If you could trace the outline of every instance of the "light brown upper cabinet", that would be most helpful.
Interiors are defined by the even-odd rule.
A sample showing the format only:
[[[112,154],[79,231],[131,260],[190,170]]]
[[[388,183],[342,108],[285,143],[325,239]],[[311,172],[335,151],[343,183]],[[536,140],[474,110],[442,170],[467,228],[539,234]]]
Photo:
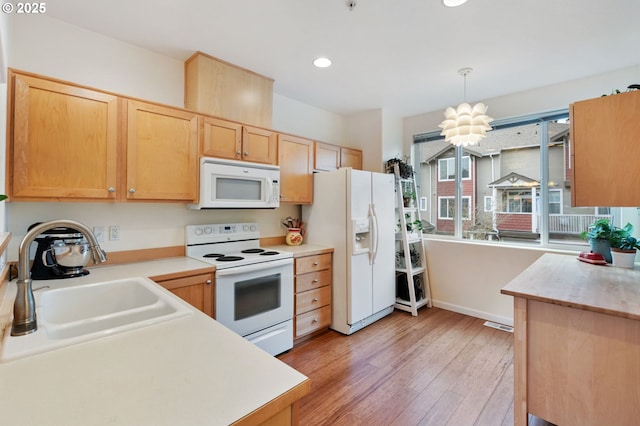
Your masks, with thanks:
[[[13,200],[60,199],[116,199],[117,183],[118,109],[119,101],[117,96],[10,71],[9,104],[9,138],[7,148],[7,189]]]
[[[273,86],[274,80],[256,73],[221,60],[201,52],[197,52],[185,61],[185,107],[202,113],[248,124],[253,126],[269,128],[272,126]]]
[[[282,203],[301,204],[308,204],[312,203],[313,197],[313,159],[314,145],[313,141],[298,137],[282,134],[278,134],[278,163],[280,167],[280,194]]]
[[[321,142],[315,142],[314,151],[315,157],[314,170],[325,171],[335,170],[341,167],[351,167],[360,170],[362,169],[362,151],[357,149],[347,148]]]
[[[635,207],[640,206],[640,170],[637,166],[637,160],[640,156],[640,144],[637,139],[640,132],[640,91],[632,91],[573,103],[570,107],[571,138],[572,206],[592,206]]]
[[[126,177],[126,196],[128,200],[152,200],[193,201],[197,199],[198,147],[198,116],[191,112],[137,101],[129,100],[127,104]]]
[[[342,147],[340,151],[340,167],[351,167],[354,169],[362,170],[362,151],[360,150]]]
[[[233,122],[205,116],[203,120],[203,133],[201,155],[207,156],[269,164],[276,164],[277,158],[277,135],[274,131],[246,126]]]
[[[337,170],[340,166],[340,147],[335,145],[328,144],[320,142],[315,142],[314,148],[315,154],[315,162],[314,169],[324,171]]]

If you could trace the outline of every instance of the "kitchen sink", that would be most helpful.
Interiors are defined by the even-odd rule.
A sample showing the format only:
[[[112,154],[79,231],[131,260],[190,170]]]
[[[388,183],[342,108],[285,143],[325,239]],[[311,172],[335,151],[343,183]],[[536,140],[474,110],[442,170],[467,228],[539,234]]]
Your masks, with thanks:
[[[7,329],[0,355],[0,361],[4,362],[14,359],[141,328],[189,315],[193,311],[180,300],[147,278],[133,278],[67,287],[36,292],[36,312],[38,323],[38,331],[22,336],[11,336]]]

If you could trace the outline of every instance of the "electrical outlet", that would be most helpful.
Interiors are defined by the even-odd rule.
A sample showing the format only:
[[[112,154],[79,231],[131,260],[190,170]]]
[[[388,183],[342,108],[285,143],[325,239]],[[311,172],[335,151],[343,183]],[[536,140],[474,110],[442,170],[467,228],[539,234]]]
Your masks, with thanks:
[[[119,225],[111,225],[109,228],[109,239],[112,241],[116,241],[120,240],[120,229]]]
[[[105,227],[103,226],[94,226],[93,229],[93,233],[96,238],[98,242],[104,242],[105,240]]]

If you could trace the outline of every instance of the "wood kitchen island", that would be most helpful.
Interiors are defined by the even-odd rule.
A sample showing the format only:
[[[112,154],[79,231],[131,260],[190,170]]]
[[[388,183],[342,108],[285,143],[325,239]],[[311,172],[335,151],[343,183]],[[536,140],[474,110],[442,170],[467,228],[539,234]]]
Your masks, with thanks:
[[[640,271],[584,263],[569,255],[545,254],[502,289],[500,293],[514,296],[514,365],[515,387],[514,406],[515,426],[526,425],[529,413],[558,425],[637,425],[640,420]]]

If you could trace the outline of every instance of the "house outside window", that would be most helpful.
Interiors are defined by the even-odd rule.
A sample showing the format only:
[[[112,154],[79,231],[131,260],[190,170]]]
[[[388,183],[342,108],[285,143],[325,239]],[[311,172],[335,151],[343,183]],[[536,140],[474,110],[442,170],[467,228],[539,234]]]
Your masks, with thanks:
[[[549,214],[562,214],[562,191],[555,189],[549,189]]]
[[[638,215],[635,208],[595,207],[571,207],[571,162],[569,156],[571,152],[570,129],[567,110],[494,121],[494,128],[480,144],[455,149],[443,140],[438,131],[414,136],[419,196],[430,198],[428,202],[437,207],[425,213],[422,218],[432,224],[433,233],[458,237],[480,239],[484,233],[488,239],[536,244],[587,245],[580,235],[591,223],[601,218],[608,218],[618,227],[629,221],[636,223]],[[460,187],[456,185],[455,173],[456,158],[463,163]],[[455,218],[456,198],[463,203],[462,218]]]
[[[439,181],[453,181],[455,178],[455,158],[444,158],[438,160],[439,177]],[[470,156],[462,156],[462,179],[470,179]]]
[[[439,197],[438,201],[439,209],[439,219],[451,220],[454,218],[455,206],[455,197]],[[463,219],[467,220],[470,219],[471,215],[470,213],[471,197],[462,197],[462,203]]]
[[[491,196],[485,196],[484,199],[484,211],[487,212],[491,212],[493,209],[493,197]]]
[[[507,190],[503,192],[503,201],[502,205],[504,209],[503,211],[507,213],[532,213],[532,197],[531,190]]]

